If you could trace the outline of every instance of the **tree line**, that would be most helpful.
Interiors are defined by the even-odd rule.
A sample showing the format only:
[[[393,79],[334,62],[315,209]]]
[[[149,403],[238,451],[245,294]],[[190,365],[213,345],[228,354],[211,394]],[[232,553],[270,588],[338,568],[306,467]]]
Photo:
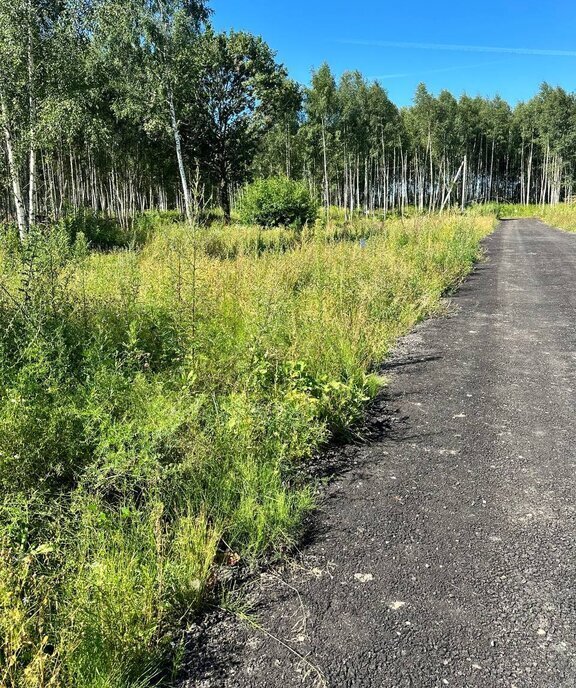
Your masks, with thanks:
[[[344,73],[338,82],[326,64],[312,75],[311,86],[304,91],[303,108],[292,113],[291,128],[281,121],[267,136],[255,162],[255,173],[265,175],[282,172],[305,177],[322,197],[326,206],[337,205],[350,212],[401,209],[411,204],[421,210],[438,210],[450,204],[466,205],[471,202],[555,203],[573,197],[576,156],[576,95],[544,84],[532,99],[513,108],[501,98],[471,97],[463,94],[458,100],[446,90],[434,97],[422,83],[417,87],[412,106],[401,108],[392,103],[379,83],[369,82],[358,72]]]
[[[190,218],[205,204],[219,205],[229,220],[234,193],[248,178],[280,174],[305,180],[327,207],[335,204],[348,212],[401,209],[409,205],[431,210],[474,201],[554,202],[572,198],[576,157],[576,95],[544,84],[534,98],[513,108],[502,99],[462,96],[458,99],[445,90],[435,97],[420,84],[411,107],[397,108],[379,82],[370,82],[357,72],[344,73],[338,81],[326,64],[313,73],[309,88],[296,84],[263,39],[243,32],[217,33],[210,25],[210,8],[205,0],[0,0],[0,124],[3,153],[0,157],[0,218],[16,222],[22,239],[32,226],[84,209],[112,215],[125,222],[144,210],[177,208]]]

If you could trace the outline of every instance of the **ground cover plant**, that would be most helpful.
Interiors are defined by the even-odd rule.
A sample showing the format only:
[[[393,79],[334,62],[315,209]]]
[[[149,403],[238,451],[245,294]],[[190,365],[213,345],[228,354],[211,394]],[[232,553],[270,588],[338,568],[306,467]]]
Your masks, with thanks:
[[[347,227],[317,227],[294,238],[292,230],[277,229],[264,249],[255,241],[259,228],[228,229],[230,250],[215,247],[209,232],[173,222],[152,233],[142,248],[108,253],[90,251],[80,232],[72,242],[61,226],[42,236],[32,234],[20,248],[4,242],[0,271],[0,684],[12,687],[128,688],[169,683],[177,666],[183,627],[200,610],[227,566],[281,554],[297,537],[302,518],[314,505],[313,486],[305,483],[298,468],[332,435],[346,433],[381,383],[376,368],[397,336],[438,307],[442,293],[468,273],[478,255],[480,239],[493,228],[494,218],[445,215]]]

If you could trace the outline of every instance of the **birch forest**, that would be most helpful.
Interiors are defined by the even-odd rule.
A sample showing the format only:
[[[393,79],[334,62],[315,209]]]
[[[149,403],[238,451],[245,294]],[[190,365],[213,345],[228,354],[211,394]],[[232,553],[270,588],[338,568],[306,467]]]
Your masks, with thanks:
[[[4,66],[0,81],[0,120],[3,154],[0,158],[0,218],[17,222],[22,238],[33,224],[56,221],[64,215],[86,209],[118,218],[122,223],[148,209],[178,209],[189,218],[195,202],[220,207],[228,219],[236,190],[249,178],[279,174],[305,181],[326,206],[337,206],[349,212],[402,209],[409,205],[429,211],[476,202],[554,203],[572,197],[576,159],[576,96],[545,84],[530,101],[511,107],[500,98],[456,97],[445,91],[435,96],[420,84],[411,107],[397,108],[379,83],[369,82],[358,72],[346,72],[337,80],[327,64],[314,71],[308,88],[294,83],[263,39],[242,33],[216,34],[209,25],[210,13],[203,0],[90,0],[30,0],[0,5],[0,57]]]

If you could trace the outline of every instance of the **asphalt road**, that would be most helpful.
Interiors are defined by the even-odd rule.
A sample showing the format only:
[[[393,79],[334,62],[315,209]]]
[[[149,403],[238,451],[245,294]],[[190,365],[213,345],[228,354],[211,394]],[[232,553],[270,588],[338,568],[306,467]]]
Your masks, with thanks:
[[[428,321],[403,341],[386,368],[392,384],[372,414],[377,437],[361,447],[344,449],[353,468],[329,488],[311,540],[298,561],[283,571],[263,575],[263,590],[255,610],[261,629],[238,631],[230,628],[205,639],[207,652],[227,649],[228,655],[186,686],[240,688],[288,688],[295,686],[379,688],[477,687],[556,688],[576,686],[576,237],[528,219],[505,221],[486,243],[488,257],[451,300],[449,316]]]

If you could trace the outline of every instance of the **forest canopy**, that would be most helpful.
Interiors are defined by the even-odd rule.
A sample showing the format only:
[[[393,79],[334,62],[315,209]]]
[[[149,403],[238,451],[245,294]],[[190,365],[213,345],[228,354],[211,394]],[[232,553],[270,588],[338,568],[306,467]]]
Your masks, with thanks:
[[[345,72],[338,80],[326,63],[313,72],[309,87],[296,84],[263,39],[243,32],[216,33],[210,24],[210,10],[205,0],[30,0],[16,3],[0,2],[0,59],[7,68],[0,78],[0,120],[3,153],[0,157],[0,219],[17,222],[22,238],[35,223],[56,221],[72,211],[85,210],[112,215],[124,222],[145,209],[177,209],[190,218],[199,202],[220,206],[228,221],[236,191],[253,178],[282,175],[304,181],[325,206],[336,205],[349,211],[402,208],[409,205],[431,210],[472,201],[555,202],[573,196],[576,155],[576,96],[544,83],[532,100],[513,107],[501,99],[430,93],[423,84],[418,87],[411,107],[397,108],[379,83],[366,80],[359,72]]]

